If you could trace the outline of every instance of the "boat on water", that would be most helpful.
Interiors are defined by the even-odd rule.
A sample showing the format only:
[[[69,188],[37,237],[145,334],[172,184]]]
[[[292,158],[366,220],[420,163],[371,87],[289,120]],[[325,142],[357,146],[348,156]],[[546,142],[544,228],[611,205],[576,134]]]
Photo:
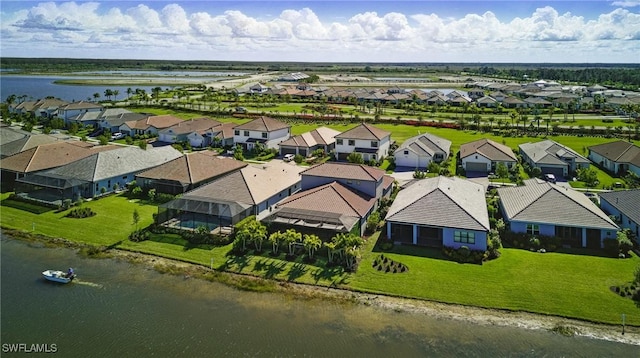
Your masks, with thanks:
[[[76,276],[74,271],[71,267],[67,272],[56,270],[46,270],[42,272],[43,277],[47,280],[55,282],[64,283],[68,283],[72,281]]]

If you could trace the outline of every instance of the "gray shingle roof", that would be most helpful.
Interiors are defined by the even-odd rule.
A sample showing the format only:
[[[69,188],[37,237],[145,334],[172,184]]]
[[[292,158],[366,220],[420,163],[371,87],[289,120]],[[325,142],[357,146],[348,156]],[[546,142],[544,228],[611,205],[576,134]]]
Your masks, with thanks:
[[[640,224],[640,189],[633,190],[605,192],[599,193],[600,200],[605,200],[605,201],[635,222]]]
[[[596,153],[614,162],[621,163],[628,163],[640,167],[640,147],[625,141],[615,141],[613,142],[605,143],[587,148],[592,152]]]
[[[580,192],[536,179],[526,180],[524,186],[512,187],[503,187],[498,189],[501,202],[508,220],[578,227],[609,229],[618,229],[617,225],[588,198]]]
[[[483,139],[478,140],[461,145],[460,150],[460,159],[465,158],[473,154],[480,154],[488,159],[492,161],[516,161],[517,157],[508,146],[498,143],[492,140],[483,138]]]
[[[169,146],[162,147],[144,150],[137,147],[124,147],[113,150],[101,152],[57,168],[45,171],[42,175],[53,175],[93,182],[131,173],[136,173],[156,166],[177,158],[183,154]]]
[[[591,163],[588,159],[577,153],[571,149],[556,142],[551,140],[545,140],[540,142],[530,143],[526,143],[519,145],[519,147],[523,153],[535,163],[539,165],[544,164],[567,165],[569,164],[560,158],[562,157],[574,157],[577,163]]]
[[[235,129],[240,130],[250,130],[257,131],[270,132],[290,127],[290,125],[272,118],[271,117],[261,116],[249,122],[236,126]]]
[[[408,149],[420,156],[428,155],[433,157],[434,154],[438,152],[445,152],[445,157],[449,155],[451,145],[451,141],[439,137],[428,133],[424,133],[410,138],[404,141],[399,147],[396,152]]]
[[[485,192],[482,185],[456,177],[441,177],[418,180],[398,193],[385,219],[390,221],[439,227],[447,227],[471,230],[488,231],[490,227],[485,197]]]

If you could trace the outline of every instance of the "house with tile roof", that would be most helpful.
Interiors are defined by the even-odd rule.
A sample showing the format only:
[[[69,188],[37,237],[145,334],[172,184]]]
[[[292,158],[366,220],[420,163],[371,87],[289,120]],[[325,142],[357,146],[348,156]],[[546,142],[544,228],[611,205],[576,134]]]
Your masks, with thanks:
[[[149,134],[150,135],[157,135],[160,130],[168,128],[184,121],[183,119],[170,115],[158,115],[156,116],[148,116],[142,119],[134,121],[128,121],[121,125],[119,129],[120,132],[130,136]]]
[[[315,150],[322,149],[326,153],[330,153],[335,147],[335,136],[341,133],[340,132],[327,127],[320,127],[308,132],[306,132],[300,135],[294,136],[278,144],[280,149],[280,155],[291,154],[298,154],[306,157],[310,156]]]
[[[619,228],[604,212],[585,195],[577,191],[538,179],[525,180],[524,186],[498,188],[500,207],[508,229],[515,233],[526,233],[534,236],[539,235],[559,237],[562,241],[563,246],[574,247],[602,248],[604,239],[616,238],[616,234]]]
[[[176,143],[189,142],[192,147],[200,148],[210,146],[218,133],[219,132],[215,129],[220,127],[221,123],[210,118],[203,117],[182,121],[167,128],[158,131],[159,141],[170,143]]]
[[[60,107],[66,106],[69,102],[56,98],[50,98],[40,99],[36,101],[26,101],[19,103],[14,104],[9,107],[9,111],[13,113],[27,113],[31,114],[36,117],[52,118],[52,117],[56,116]]]
[[[366,228],[366,220],[376,207],[376,199],[344,185],[337,181],[303,191],[297,193],[276,204],[273,211],[264,220],[273,231],[284,230],[293,227],[299,232],[307,234],[314,234],[327,241],[338,233],[353,233],[359,236],[363,235]]]
[[[489,139],[482,139],[467,143],[461,145],[459,156],[462,166],[467,173],[482,173],[495,172],[498,163],[504,163],[509,169],[517,163],[517,157],[509,147]]]
[[[44,134],[36,134],[11,127],[0,127],[0,158],[3,158],[14,155],[23,151],[45,144],[57,142],[59,139],[53,136]]]
[[[135,176],[136,183],[143,188],[148,189],[156,189],[157,192],[175,195],[184,193],[206,184],[222,176],[245,167],[247,163],[226,157],[220,157],[209,151],[200,151],[186,154],[175,159],[140,173]]]
[[[169,146],[146,149],[126,146],[111,150],[99,152],[59,167],[26,175],[15,182],[25,184],[25,190],[21,195],[37,200],[53,203],[60,203],[67,198],[75,201],[79,198],[91,198],[112,192],[125,186],[132,181],[138,173],[180,157],[182,153]]]
[[[388,156],[391,143],[391,133],[365,123],[363,123],[355,127],[339,134],[335,136],[336,142],[336,158],[339,160],[345,160],[353,152],[361,154],[365,162],[373,160],[378,161]]]
[[[624,174],[629,171],[634,173],[640,177],[640,147],[635,145],[632,143],[620,140],[588,147],[588,157],[590,160],[611,172],[617,174]]]
[[[335,162],[325,162],[313,166],[301,172],[302,180],[302,190],[306,190],[330,183],[336,181],[346,186],[372,197],[379,198],[388,195],[393,182],[381,169],[362,164],[358,164]]]
[[[71,123],[72,118],[77,117],[88,112],[100,112],[104,109],[102,105],[96,103],[83,101],[73,102],[59,107],[57,111],[57,116],[63,119],[66,124]]]
[[[337,233],[351,232],[362,236],[366,228],[366,222],[370,214],[375,211],[381,198],[389,196],[391,191],[394,180],[382,170],[364,165],[346,163],[326,162],[312,167],[301,172],[301,192],[292,196],[277,204],[274,211],[264,220],[278,228],[286,230],[287,226],[295,226],[298,231],[308,233],[313,233],[328,240]]]
[[[543,141],[532,143],[525,143],[518,146],[523,160],[532,167],[536,167],[540,168],[543,174],[552,174],[559,178],[567,177],[581,168],[588,168],[590,165],[590,161],[570,148],[551,140],[543,140]]]
[[[230,226],[251,215],[255,215],[257,219],[261,220],[271,212],[275,204],[299,191],[301,187],[300,172],[303,168],[289,163],[277,162],[273,162],[262,165],[249,165],[217,178],[207,184],[187,192],[180,197],[159,207],[158,223],[178,227],[188,227],[192,228],[202,225],[206,225],[212,230],[218,227]]]
[[[439,176],[439,177],[417,180],[399,191],[385,218],[387,237],[397,243],[409,244],[432,247],[450,247],[457,248],[465,246],[472,250],[486,251],[487,247],[487,237],[490,227],[485,195],[485,188],[481,185],[461,178]]]
[[[240,144],[245,150],[252,150],[257,142],[268,148],[278,148],[278,144],[290,138],[290,125],[267,116],[262,116],[243,124],[239,125],[234,128],[234,144]]]
[[[68,119],[67,123],[76,123],[83,126],[97,126],[100,121],[105,118],[109,117],[113,117],[124,114],[133,112],[123,108],[105,108],[100,111],[93,111],[83,112],[75,116]]]
[[[396,167],[407,167],[417,169],[424,169],[433,161],[437,163],[444,161],[449,157],[451,145],[451,141],[439,137],[429,133],[424,133],[410,138],[406,140],[395,150],[394,155]]]
[[[96,146],[87,142],[77,141],[60,141],[34,147],[8,157],[0,159],[0,167],[2,171],[2,182],[13,187],[15,180],[23,177],[28,174],[37,172],[61,166],[89,156],[102,151],[116,149],[116,146]]]
[[[636,244],[640,244],[640,189],[635,189],[631,190],[627,190],[606,192],[602,192],[598,194],[600,201],[600,208],[606,213],[615,217],[618,224],[623,228],[629,229],[635,236]]]

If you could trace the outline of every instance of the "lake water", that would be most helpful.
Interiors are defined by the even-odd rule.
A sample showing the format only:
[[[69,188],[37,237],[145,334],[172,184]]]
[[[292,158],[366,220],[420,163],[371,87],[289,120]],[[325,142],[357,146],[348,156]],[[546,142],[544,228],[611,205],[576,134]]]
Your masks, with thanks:
[[[341,304],[335,302],[294,300],[280,294],[243,292],[215,283],[160,274],[141,266],[111,259],[87,259],[76,255],[73,250],[45,248],[4,237],[1,241],[1,339],[4,350],[11,344],[36,344],[54,346],[60,356],[69,357],[224,356],[396,357],[636,357],[640,347],[580,337],[568,338],[548,332],[505,327],[484,326],[414,314],[392,312],[372,307]],[[80,279],[68,285],[53,284],[41,278],[40,272],[46,268],[64,269],[74,267]],[[2,357],[13,356],[3,351]]]

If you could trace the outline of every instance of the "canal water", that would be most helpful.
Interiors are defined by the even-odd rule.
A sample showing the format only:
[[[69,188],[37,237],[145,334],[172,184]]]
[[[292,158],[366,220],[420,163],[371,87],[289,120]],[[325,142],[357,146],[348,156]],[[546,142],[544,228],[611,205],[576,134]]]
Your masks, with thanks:
[[[351,357],[637,357],[640,347],[580,337],[565,337],[545,331],[537,331],[508,327],[485,326],[421,315],[383,310],[379,308],[315,300],[295,300],[280,294],[244,292],[219,284],[158,273],[143,266],[111,259],[89,259],[76,255],[73,250],[58,248],[44,248],[39,245],[14,240],[4,237],[1,241],[1,326],[2,357],[19,356],[8,352],[9,347],[16,344],[54,348],[60,357],[165,357],[270,356]],[[39,272],[49,268],[65,270],[73,266],[80,278],[67,286],[44,281]]]

